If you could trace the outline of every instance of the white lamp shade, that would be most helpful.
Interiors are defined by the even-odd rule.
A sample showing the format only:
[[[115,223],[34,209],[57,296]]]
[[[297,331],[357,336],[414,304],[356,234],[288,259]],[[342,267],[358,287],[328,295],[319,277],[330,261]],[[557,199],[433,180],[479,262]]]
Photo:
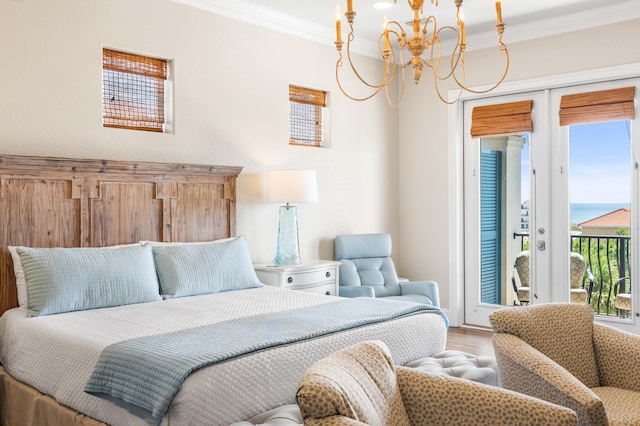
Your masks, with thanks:
[[[302,203],[318,203],[317,179],[315,170],[273,170],[268,172],[267,179],[267,202]]]

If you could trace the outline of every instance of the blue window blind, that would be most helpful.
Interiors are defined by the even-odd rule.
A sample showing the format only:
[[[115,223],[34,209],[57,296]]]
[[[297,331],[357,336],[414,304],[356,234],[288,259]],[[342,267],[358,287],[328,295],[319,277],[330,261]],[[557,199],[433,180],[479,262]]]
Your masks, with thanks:
[[[502,152],[490,150],[481,152],[481,303],[501,304],[501,200],[502,187],[501,183]]]

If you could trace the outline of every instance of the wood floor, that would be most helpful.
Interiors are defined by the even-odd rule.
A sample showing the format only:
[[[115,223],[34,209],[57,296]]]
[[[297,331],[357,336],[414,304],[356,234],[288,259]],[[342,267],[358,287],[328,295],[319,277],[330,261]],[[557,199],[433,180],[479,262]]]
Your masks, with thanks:
[[[492,331],[458,327],[449,327],[446,348],[447,350],[456,350],[478,355],[487,355],[494,356],[494,351],[491,341]]]

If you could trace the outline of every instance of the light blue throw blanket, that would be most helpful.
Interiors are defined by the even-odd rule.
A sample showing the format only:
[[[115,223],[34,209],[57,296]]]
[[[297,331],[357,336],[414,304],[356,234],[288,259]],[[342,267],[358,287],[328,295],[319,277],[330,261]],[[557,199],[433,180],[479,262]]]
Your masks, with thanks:
[[[159,335],[137,338],[112,344],[103,350],[85,388],[86,392],[109,401],[144,419],[150,425],[159,425],[173,399],[190,373],[207,366],[276,346],[308,339],[364,325],[376,323],[427,311],[440,314],[447,325],[447,317],[437,308],[429,305],[405,302],[374,299],[345,299],[320,305],[235,319],[195,328]]]

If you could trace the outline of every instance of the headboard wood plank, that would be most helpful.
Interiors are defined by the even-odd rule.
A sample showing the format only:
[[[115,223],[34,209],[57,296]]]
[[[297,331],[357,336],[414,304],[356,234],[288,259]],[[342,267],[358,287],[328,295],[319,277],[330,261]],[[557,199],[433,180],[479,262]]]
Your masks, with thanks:
[[[0,155],[0,293],[0,313],[18,305],[12,259],[7,248],[10,244],[37,247],[98,247],[129,243],[145,240],[169,241],[205,241],[235,236],[236,232],[235,209],[236,179],[243,167],[169,163],[139,162]]]

